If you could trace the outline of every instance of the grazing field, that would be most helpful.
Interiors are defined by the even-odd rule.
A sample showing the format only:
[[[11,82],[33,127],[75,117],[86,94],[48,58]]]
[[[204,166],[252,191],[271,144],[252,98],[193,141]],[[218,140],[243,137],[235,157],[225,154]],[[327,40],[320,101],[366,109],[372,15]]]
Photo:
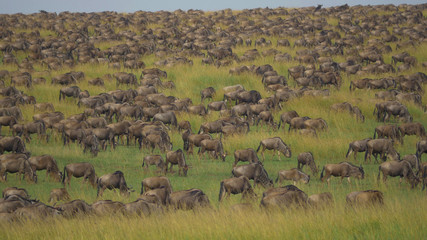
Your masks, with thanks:
[[[5,91],[18,71],[30,73],[33,81],[30,87],[15,84],[21,95],[34,96],[38,103],[52,103],[56,111],[63,113],[65,118],[84,112],[86,108],[78,105],[79,99],[68,97],[59,101],[59,92],[63,85],[50,83],[55,77],[72,71],[84,73],[84,78],[72,83],[93,96],[118,90],[138,89],[139,85],[118,85],[113,75],[118,72],[133,73],[140,83],[144,78],[141,73],[142,69],[158,68],[167,72],[167,78],[160,77],[163,86],[168,81],[174,82],[175,88],[156,86],[159,93],[179,99],[190,98],[195,105],[223,100],[226,86],[241,84],[247,90],[257,90],[264,99],[273,96],[275,107],[270,109],[277,125],[282,113],[294,110],[301,116],[325,119],[328,130],[316,130],[316,136],[306,135],[280,127],[256,124],[249,118],[250,132],[228,136],[212,133],[212,138],[221,139],[227,156],[224,162],[206,155],[199,156],[195,147],[193,156],[184,151],[188,167],[188,177],[178,176],[178,166],[173,167],[174,172],[166,172],[174,191],[196,188],[201,190],[209,197],[211,208],[202,208],[191,211],[165,209],[147,216],[115,214],[79,216],[71,219],[59,216],[32,220],[0,220],[0,239],[123,239],[127,238],[194,239],[330,239],[422,239],[427,233],[423,224],[427,216],[426,192],[421,190],[422,183],[413,189],[405,179],[400,184],[398,177],[389,177],[386,183],[378,179],[380,159],[364,162],[365,152],[359,152],[356,161],[346,155],[350,142],[373,137],[375,127],[386,124],[403,125],[404,112],[386,122],[378,121],[374,111],[376,104],[386,100],[377,98],[376,94],[394,89],[398,92],[411,92],[418,95],[422,102],[402,101],[414,122],[427,126],[425,85],[427,80],[426,9],[425,5],[402,5],[339,7],[316,10],[312,8],[292,9],[259,9],[211,12],[195,11],[117,13],[113,12],[83,14],[75,13],[40,13],[29,15],[0,15],[1,22],[8,23],[0,25],[0,70],[7,70],[11,75],[0,76],[3,82],[1,106],[5,108]],[[306,165],[302,170],[311,176],[308,185],[299,182],[295,185],[308,195],[330,192],[335,200],[324,208],[290,206],[279,211],[261,208],[260,203],[265,188],[258,186],[254,188],[257,198],[243,201],[241,194],[233,195],[219,203],[218,198],[221,181],[232,176],[235,150],[250,148],[257,150],[262,139],[279,136],[293,152],[290,158],[266,150],[263,165],[270,178],[275,181],[279,171],[297,167],[297,155],[303,152],[311,152],[320,173],[314,175]],[[25,144],[32,157],[47,154],[54,157],[61,172],[69,163],[88,162],[93,165],[98,177],[118,170],[123,172],[128,186],[134,190],[127,198],[116,191],[106,190],[102,197],[97,197],[97,189],[82,183],[82,178],[72,178],[68,191],[72,199],[81,199],[90,204],[102,199],[131,203],[139,197],[142,179],[159,175],[153,165],[146,171],[142,166],[144,156],[158,153],[165,159],[166,152],[156,147],[153,152],[145,145],[141,150],[132,138],[128,146],[125,138],[119,140],[114,151],[109,146],[94,156],[89,152],[83,153],[83,147],[74,142],[64,146],[63,138],[66,127],[47,128],[48,142],[34,134]],[[320,81],[320,57],[330,57],[336,66],[346,63],[333,71],[340,79],[335,86],[323,83],[302,88],[287,72],[292,67],[301,65],[308,69],[313,66],[319,75],[306,72],[306,77]],[[49,194],[53,188],[62,188],[63,184],[46,177],[45,171],[37,171],[37,183],[27,182],[8,172],[7,181],[0,181],[0,189],[14,186],[26,189],[31,197],[49,205]],[[364,168],[364,179],[351,178],[351,183],[333,176],[329,183],[319,180],[323,165],[348,161]],[[263,74],[256,74],[257,66],[270,65],[280,76],[286,76],[288,89],[292,96],[278,104],[278,93],[263,85]],[[346,204],[346,197],[351,191],[380,190],[384,197],[384,204],[352,207]],[[218,111],[211,111],[205,116],[174,110],[178,121],[190,121],[192,133],[197,133],[203,123],[214,121],[222,117]],[[404,136],[404,142],[394,141],[394,149],[402,156],[416,153],[416,145],[424,136]],[[377,89],[373,84],[370,88],[350,90],[350,83],[365,78],[369,80],[391,78],[396,84]],[[347,102],[360,109],[365,118],[364,123],[348,112],[337,112],[329,110],[333,104]],[[182,132],[171,125],[168,134],[174,150],[184,149]],[[409,81],[405,77],[420,72],[421,90],[403,90],[402,83]],[[24,116],[18,123],[30,123],[36,112],[33,104],[18,104]],[[216,92],[212,99],[201,101],[200,90],[213,86]],[[394,65],[391,57],[403,52],[417,59],[413,64],[410,57]],[[255,65],[255,70],[237,74],[230,74],[231,68]],[[140,104],[146,109],[149,104],[146,96],[137,101],[134,96],[127,101],[132,106]],[[224,57],[212,54],[213,49],[232,49],[232,55]],[[381,55],[381,61],[362,60],[365,52]],[[145,64],[144,68],[123,66],[129,58]],[[277,61],[274,56],[280,53],[289,53],[293,58],[288,61]],[[250,209],[236,210],[232,206],[242,202],[251,204]],[[12,136],[11,126],[2,126],[2,136]],[[103,78],[104,86],[90,85],[89,80]],[[245,58],[247,52],[255,48],[260,54],[253,58]],[[328,89],[328,95],[309,95],[318,89]],[[300,56],[311,56],[316,62],[297,61]],[[276,46],[281,39],[288,39],[291,46]],[[350,73],[349,66],[361,66],[356,73]],[[34,80],[41,77],[46,78],[46,83],[36,84]],[[227,101],[228,110],[235,105],[235,101]],[[266,54],[269,49],[277,49],[276,54]],[[419,160],[422,164],[427,158],[425,154]],[[282,185],[290,185],[293,181],[285,181]],[[251,45],[244,44],[247,39],[251,40]],[[125,117],[133,123],[137,119]],[[166,65],[161,61],[170,58]],[[422,182],[425,176],[419,175]]]

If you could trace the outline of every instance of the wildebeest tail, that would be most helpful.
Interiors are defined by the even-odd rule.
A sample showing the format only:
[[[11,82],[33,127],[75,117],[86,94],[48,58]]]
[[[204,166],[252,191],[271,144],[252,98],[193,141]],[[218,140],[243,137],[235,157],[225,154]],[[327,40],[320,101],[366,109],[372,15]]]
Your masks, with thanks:
[[[349,155],[352,150],[352,147],[350,142],[348,150],[346,154],[346,157],[347,159]]]
[[[142,195],[143,194],[144,184],[142,181],[141,185],[141,189],[140,194]]]
[[[278,126],[278,128],[279,130],[282,122],[282,119],[280,118]]]
[[[325,169],[325,165],[322,169],[320,177],[320,180],[324,179],[323,178],[323,174]]]
[[[65,181],[65,177],[67,173],[66,171],[66,167],[64,167],[62,178],[62,183],[63,185]]]
[[[257,152],[258,152],[260,148],[262,143],[260,141],[260,143],[256,151]]]
[[[222,199],[224,194],[225,194],[224,183],[222,180],[220,184],[219,199],[219,203]]]
[[[378,170],[379,168],[377,179],[378,182],[380,180],[381,168],[381,166],[379,166],[379,167]]]

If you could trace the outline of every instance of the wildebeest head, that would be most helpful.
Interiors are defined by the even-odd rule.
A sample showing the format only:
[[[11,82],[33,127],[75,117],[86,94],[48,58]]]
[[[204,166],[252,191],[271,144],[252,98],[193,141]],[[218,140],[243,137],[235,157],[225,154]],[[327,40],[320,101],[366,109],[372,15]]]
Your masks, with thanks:
[[[357,173],[355,177],[359,179],[364,179],[364,173],[365,175],[363,167],[360,165],[358,168],[359,172]]]

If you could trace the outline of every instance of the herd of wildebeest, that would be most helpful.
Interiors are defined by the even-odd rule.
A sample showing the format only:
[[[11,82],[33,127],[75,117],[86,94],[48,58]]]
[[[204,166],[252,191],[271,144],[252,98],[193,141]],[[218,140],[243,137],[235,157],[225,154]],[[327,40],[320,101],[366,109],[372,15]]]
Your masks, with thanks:
[[[295,111],[281,111],[287,101],[304,96],[327,97],[343,85],[342,76],[362,76],[350,83],[350,92],[376,89],[377,103],[373,109],[376,120],[385,124],[374,128],[374,137],[350,142],[346,158],[364,151],[365,162],[380,156],[378,179],[386,180],[387,176],[405,178],[414,189],[419,183],[426,186],[427,164],[420,161],[423,153],[427,153],[427,142],[424,125],[426,118],[414,119],[405,104],[410,104],[425,112],[422,101],[423,87],[427,80],[426,73],[410,71],[415,67],[425,69],[427,64],[406,52],[405,49],[424,48],[427,34],[426,21],[423,12],[427,5],[341,6],[328,8],[314,7],[293,9],[277,8],[250,9],[235,12],[227,10],[206,13],[200,10],[121,13],[111,12],[89,13],[69,13],[71,12],[0,15],[0,47],[2,64],[17,71],[0,70],[0,126],[8,126],[10,135],[0,138],[0,178],[7,183],[7,173],[23,174],[26,180],[37,183],[36,171],[43,170],[55,181],[62,182],[65,187],[51,190],[50,203],[64,201],[58,205],[51,206],[31,198],[25,189],[14,187],[5,187],[0,204],[0,220],[11,220],[22,217],[33,218],[55,215],[72,216],[93,213],[115,213],[148,215],[170,209],[191,209],[210,206],[209,197],[198,188],[174,192],[167,176],[174,165],[178,165],[178,175],[186,177],[189,169],[185,159],[198,146],[200,155],[207,153],[212,158],[225,160],[226,156],[222,141],[231,135],[239,134],[243,137],[252,127],[261,123],[275,132],[282,128],[315,138],[329,129],[325,119],[301,116]],[[117,189],[127,197],[132,190],[126,183],[122,170],[98,178],[90,161],[67,164],[62,171],[52,155],[32,156],[26,145],[36,134],[40,141],[48,144],[60,140],[65,145],[76,143],[95,157],[99,151],[134,144],[149,151],[161,151],[163,155],[146,155],[143,159],[143,169],[155,164],[160,176],[143,179],[140,195],[135,202],[125,203],[108,200],[100,200],[90,204],[78,199],[72,201],[67,190],[72,177],[82,178],[96,188],[98,197],[107,189]],[[257,199],[253,187],[260,185],[266,189],[260,203],[260,207],[285,209],[291,207],[326,206],[333,202],[332,194],[328,192],[309,196],[296,186],[275,187],[264,166],[267,162],[259,160],[257,153],[272,150],[288,158],[292,156],[291,147],[278,136],[262,140],[257,149],[234,149],[233,177],[220,182],[219,203],[232,194],[243,194],[242,199]],[[194,99],[166,96],[161,90],[175,88],[174,81],[166,81],[168,68],[177,64],[192,65],[194,58],[218,68],[228,68],[231,75],[251,74],[258,76],[270,96],[262,96],[257,90],[248,90],[241,84],[223,87],[223,101],[214,101],[218,89],[210,87],[200,90],[201,104],[193,104]],[[83,113],[66,117],[64,113],[56,111],[53,103],[37,102],[37,96],[27,96],[26,90],[42,84],[60,85],[59,102],[72,97]],[[288,170],[279,170],[276,182],[290,181],[308,183],[311,177],[301,170],[307,165],[315,177],[319,171],[311,151],[298,154],[298,167]],[[331,177],[364,179],[364,168],[346,161],[336,164],[325,164],[319,178],[329,184]],[[72,69],[78,64],[106,65],[117,72],[88,80],[84,72],[76,71],[55,75],[50,73],[63,69]],[[348,193],[347,204],[383,204],[383,194],[375,189]],[[203,116],[220,111],[220,119],[192,127],[189,121],[178,121],[181,112]],[[363,124],[365,116],[357,106],[344,102],[330,105],[330,111],[347,112],[353,116],[356,123]],[[259,66],[243,64],[267,56],[274,56],[274,63],[296,64],[288,69],[287,76],[281,75],[269,64]],[[416,135],[420,138],[411,155],[401,156],[393,146],[402,144],[406,135]],[[94,95],[78,86],[85,80],[89,85],[100,86],[115,79],[118,89]],[[33,122],[24,122],[20,106],[34,104]],[[183,146],[174,151],[170,135],[172,131],[182,135]],[[141,59],[152,54],[159,60],[148,68]],[[115,41],[120,43],[103,50],[96,48],[96,43]],[[237,46],[255,47],[239,56],[235,50]],[[277,49],[299,48],[294,57]],[[384,55],[393,52],[390,65],[385,62]],[[390,76],[379,78],[363,78],[366,74]],[[273,116],[278,110],[283,112],[276,123]],[[327,18],[338,20],[336,26],[328,23]],[[248,204],[237,204],[232,208],[246,208]],[[54,35],[43,35],[39,30],[48,31]],[[130,72],[140,70],[140,77]],[[346,59],[339,63],[334,58]],[[276,49],[270,38],[276,40]],[[237,162],[250,162],[242,166]],[[15,33],[15,29],[25,29]]]

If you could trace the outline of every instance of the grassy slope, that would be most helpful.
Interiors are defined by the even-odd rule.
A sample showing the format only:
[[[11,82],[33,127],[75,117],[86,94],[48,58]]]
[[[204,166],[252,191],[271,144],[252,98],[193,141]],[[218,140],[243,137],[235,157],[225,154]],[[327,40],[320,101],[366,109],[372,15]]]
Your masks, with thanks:
[[[267,151],[264,165],[272,178],[276,178],[278,170],[296,167],[296,157],[300,152],[311,151],[320,167],[327,163],[344,161],[349,141],[373,136],[375,126],[383,124],[375,122],[373,114],[375,91],[348,91],[349,82],[359,76],[348,77],[343,74],[343,85],[340,91],[331,88],[331,96],[326,98],[305,97],[286,102],[282,111],[275,112],[275,120],[283,111],[296,110],[301,115],[324,118],[328,122],[329,131],[321,134],[317,139],[283,131],[273,132],[266,128],[252,127],[248,136],[235,136],[223,140],[226,151],[230,154],[225,162],[192,156],[186,158],[192,167],[187,178],[179,177],[175,174],[169,174],[174,190],[200,188],[208,195],[215,209],[196,213],[190,212],[169,213],[148,218],[93,218],[66,220],[62,219],[11,225],[0,223],[0,238],[41,238],[70,239],[70,235],[77,239],[85,239],[89,236],[102,239],[142,238],[227,238],[339,238],[345,236],[349,238],[421,238],[427,234],[421,226],[426,216],[425,194],[419,190],[410,190],[406,182],[399,186],[398,179],[390,178],[387,185],[376,182],[378,163],[363,163],[367,178],[349,185],[345,180],[341,185],[338,179],[332,179],[330,187],[322,183],[316,177],[307,185],[297,185],[309,195],[329,191],[333,194],[336,205],[328,210],[310,211],[294,210],[283,213],[265,213],[257,209],[258,201],[254,203],[255,211],[246,213],[230,213],[227,206],[240,202],[240,195],[234,196],[220,206],[217,200],[220,180],[230,177],[234,150],[248,147],[257,148],[260,140],[272,136],[279,136],[292,147],[293,157],[279,160]],[[103,198],[128,202],[137,198],[141,180],[154,175],[154,171],[144,172],[141,167],[142,159],[149,151],[140,151],[134,146],[119,146],[116,151],[101,152],[95,159],[83,154],[82,149],[74,145],[64,148],[59,140],[48,144],[39,141],[35,138],[28,146],[33,155],[52,154],[61,168],[68,163],[86,161],[93,163],[99,176],[120,169],[125,173],[127,183],[138,190],[126,199],[111,191],[106,191]],[[218,91],[215,100],[220,100],[223,94],[222,87],[239,83],[247,88],[260,91],[263,97],[271,95],[262,88],[260,77],[252,75],[230,76],[227,70],[231,67],[218,68],[202,65],[200,58],[193,58],[194,66],[177,66],[166,69],[169,77],[176,85],[176,91],[164,90],[165,94],[175,95],[180,98],[190,97],[196,105],[200,100],[199,90],[212,85]],[[353,211],[345,208],[345,197],[350,191],[377,189],[385,192],[386,206],[381,209],[364,209]],[[36,96],[38,102],[52,102],[57,110],[64,112],[67,116],[82,112],[71,99],[58,103],[59,86],[39,85],[30,90],[23,89],[27,94]],[[7,183],[0,183],[0,189],[9,186],[25,187],[32,196],[46,203],[51,189],[63,186],[47,180],[41,171],[38,184],[21,183],[11,174]],[[116,72],[106,66],[79,65],[72,70],[85,72],[87,79],[78,85],[83,89],[87,89],[93,95],[115,89],[115,81],[106,82],[105,88],[89,86],[86,80]],[[331,104],[346,101],[359,106],[367,118],[364,124],[358,122],[346,113],[330,114],[328,110]],[[96,201],[96,190],[80,184],[81,179],[73,179],[69,192],[73,198],[83,199],[90,203]],[[274,63],[272,57],[261,57],[254,62],[241,64],[270,64],[282,75],[287,75],[287,69],[299,63]],[[196,131],[202,122],[214,120],[219,115],[213,114],[205,118],[180,113],[177,120],[189,120]],[[402,155],[415,152],[416,137],[405,137],[405,145],[396,147]],[[414,49],[403,49],[418,58],[419,62],[427,61],[427,49],[425,43]],[[407,105],[415,120],[427,125],[425,114],[413,105]],[[171,132],[174,149],[182,147],[181,136],[176,132]],[[22,108],[27,122],[34,114],[30,105]],[[146,56],[141,59],[150,67],[157,59],[153,56]],[[297,49],[278,47],[280,51],[290,53],[293,57]],[[50,77],[71,70],[63,69],[44,76],[50,81]],[[234,51],[239,55],[251,48],[239,47]],[[14,67],[0,65],[1,69],[15,70]],[[420,66],[408,72],[424,71]],[[392,53],[383,58],[389,63]],[[257,195],[261,196],[263,189],[256,189]],[[44,70],[42,66],[36,66],[36,70]],[[105,42],[100,48],[109,48]],[[272,40],[274,45],[276,38],[266,37]],[[260,52],[268,48],[258,48]],[[386,75],[362,77],[381,77]],[[343,59],[334,58],[337,62]],[[138,75],[138,71],[131,71]]]

